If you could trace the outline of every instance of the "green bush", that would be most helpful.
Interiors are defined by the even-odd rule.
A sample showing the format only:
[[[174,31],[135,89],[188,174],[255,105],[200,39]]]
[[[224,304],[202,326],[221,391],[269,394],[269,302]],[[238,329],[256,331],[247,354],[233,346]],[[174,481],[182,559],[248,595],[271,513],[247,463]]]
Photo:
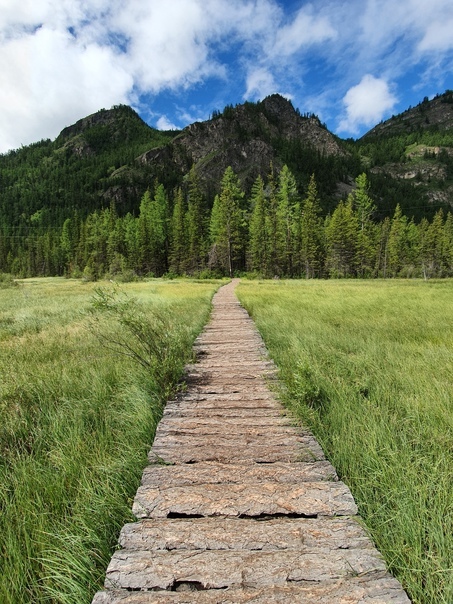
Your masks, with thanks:
[[[18,284],[14,279],[9,273],[4,273],[0,272],[0,289],[6,289],[12,287],[16,287]]]

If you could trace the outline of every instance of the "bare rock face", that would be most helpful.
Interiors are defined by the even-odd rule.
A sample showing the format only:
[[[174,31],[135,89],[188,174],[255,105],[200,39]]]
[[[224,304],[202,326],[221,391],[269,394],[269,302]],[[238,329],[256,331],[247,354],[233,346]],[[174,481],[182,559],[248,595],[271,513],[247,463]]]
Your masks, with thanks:
[[[356,519],[357,507],[347,486],[340,481],[312,434],[304,428],[294,426],[267,385],[265,374],[271,372],[275,376],[275,369],[266,357],[264,348],[251,320],[234,298],[234,282],[221,289],[214,299],[212,320],[196,343],[199,362],[187,368],[187,391],[168,404],[149,455],[150,464],[145,470],[132,508],[138,521],[123,526],[119,542],[121,548],[113,556],[106,573],[105,590],[96,594],[92,604],[239,603],[382,604],[409,604],[408,599],[400,584],[388,574],[384,561]]]
[[[244,186],[247,190],[258,176],[266,177],[269,172],[270,162],[277,170],[283,166],[278,156],[275,144],[275,140],[298,141],[304,146],[327,155],[344,155],[345,151],[334,136],[313,116],[305,117],[296,112],[290,101],[275,93],[257,104],[244,103],[215,118],[204,122],[195,122],[187,127],[165,148],[152,150],[142,155],[138,160],[142,164],[155,164],[161,162],[169,162],[180,170],[183,175],[195,164],[202,183],[219,183],[227,167],[231,166],[240,177]]]

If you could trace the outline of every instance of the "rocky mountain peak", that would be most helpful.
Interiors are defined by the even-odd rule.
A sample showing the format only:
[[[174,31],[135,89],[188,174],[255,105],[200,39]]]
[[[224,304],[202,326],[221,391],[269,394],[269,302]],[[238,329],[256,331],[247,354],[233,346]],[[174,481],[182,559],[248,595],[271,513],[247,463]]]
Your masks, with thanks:
[[[336,138],[322,125],[316,116],[301,116],[289,100],[278,94],[274,94],[257,103],[248,102],[234,106],[227,106],[222,113],[216,112],[210,120],[189,125],[179,134],[166,149],[153,150],[142,155],[139,159],[141,163],[151,165],[170,160],[178,166],[182,174],[187,173],[191,166],[195,165],[202,181],[219,183],[226,168],[230,166],[239,174],[245,187],[249,187],[259,174],[264,177],[268,174],[270,163],[279,169],[284,162],[279,155],[278,149],[285,145],[297,144],[325,155],[344,155],[345,151]]]

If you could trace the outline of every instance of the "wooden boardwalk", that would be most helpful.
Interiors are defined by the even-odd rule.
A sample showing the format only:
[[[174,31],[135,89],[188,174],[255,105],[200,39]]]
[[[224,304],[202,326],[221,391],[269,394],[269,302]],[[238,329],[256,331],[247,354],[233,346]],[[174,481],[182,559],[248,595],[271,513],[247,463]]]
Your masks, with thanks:
[[[267,385],[274,372],[260,337],[247,313],[237,302],[233,282],[216,293],[211,321],[196,342],[199,362],[188,369],[187,392],[166,406],[133,507],[138,522],[124,526],[120,538],[120,548],[113,556],[106,573],[105,590],[96,594],[92,604],[150,604],[215,603],[406,604],[410,602],[399,583],[389,575],[381,557],[355,518],[357,509],[349,489],[341,482],[311,433],[293,426]]]

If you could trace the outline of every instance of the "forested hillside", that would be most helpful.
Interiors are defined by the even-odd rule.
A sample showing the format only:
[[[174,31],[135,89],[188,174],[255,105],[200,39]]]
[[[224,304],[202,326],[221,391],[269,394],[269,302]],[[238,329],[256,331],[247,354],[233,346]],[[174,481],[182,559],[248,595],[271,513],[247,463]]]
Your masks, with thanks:
[[[312,277],[441,276],[452,275],[453,139],[452,129],[453,95],[450,91],[378,126],[359,141],[343,141],[331,134],[315,115],[301,114],[284,98],[274,94],[258,103],[247,103],[215,112],[210,120],[193,124],[181,132],[160,132],[147,126],[131,108],[122,106],[96,113],[63,130],[55,141],[43,141],[0,156],[0,271],[19,276],[50,275],[131,278],[144,275],[183,274],[231,274],[247,271],[266,276]]]

